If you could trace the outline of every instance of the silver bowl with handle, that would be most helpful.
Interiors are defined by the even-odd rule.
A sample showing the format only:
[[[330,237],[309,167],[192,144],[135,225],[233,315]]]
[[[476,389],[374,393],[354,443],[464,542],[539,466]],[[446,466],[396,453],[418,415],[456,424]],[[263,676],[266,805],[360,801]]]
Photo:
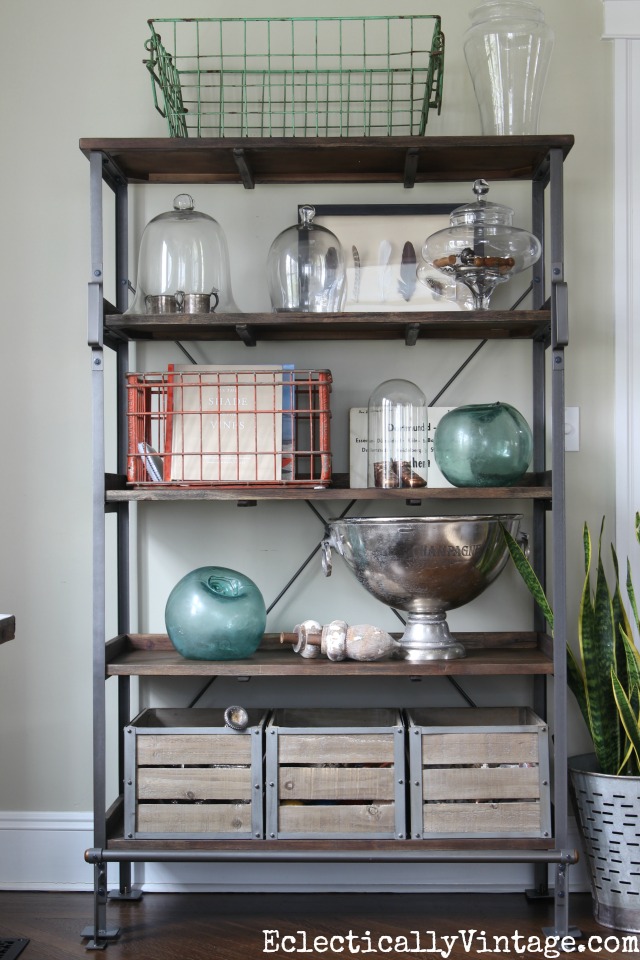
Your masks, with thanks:
[[[481,515],[422,517],[346,518],[328,521],[328,534],[323,542],[323,567],[326,576],[331,574],[331,554],[332,548],[343,558],[362,586],[382,603],[408,614],[405,632],[401,639],[400,658],[418,662],[465,657],[465,647],[451,635],[446,619],[446,611],[466,604],[481,594],[496,578],[505,566],[509,554],[501,526],[518,539],[521,514],[487,514]]]

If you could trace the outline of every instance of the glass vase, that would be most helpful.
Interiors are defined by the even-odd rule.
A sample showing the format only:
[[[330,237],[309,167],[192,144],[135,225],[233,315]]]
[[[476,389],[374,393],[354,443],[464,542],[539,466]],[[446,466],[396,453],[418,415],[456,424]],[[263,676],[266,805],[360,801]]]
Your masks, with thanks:
[[[554,41],[553,31],[545,21],[543,12],[530,0],[489,0],[470,12],[472,24],[465,34],[464,51],[479,107],[483,135],[537,135],[541,101]]]
[[[531,462],[533,445],[531,429],[522,414],[510,404],[498,402],[487,404],[477,404],[458,407],[444,415],[437,426],[434,439],[434,458],[444,477],[454,486],[467,487],[510,486],[522,477]]]
[[[266,606],[261,592],[251,579],[238,571],[223,567],[205,566],[191,571],[174,586],[168,598],[165,611],[165,621],[169,638],[178,652],[187,659],[206,660],[235,660],[252,656],[262,640],[266,623]]]

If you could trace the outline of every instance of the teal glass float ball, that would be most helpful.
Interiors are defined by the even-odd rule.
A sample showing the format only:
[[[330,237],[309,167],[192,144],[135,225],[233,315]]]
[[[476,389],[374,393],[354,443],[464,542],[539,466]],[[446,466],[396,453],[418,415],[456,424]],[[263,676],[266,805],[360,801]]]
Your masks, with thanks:
[[[521,478],[530,464],[533,450],[533,442],[531,430],[525,419],[517,409],[507,403],[498,402],[490,404],[477,404],[458,407],[444,415],[436,429],[434,440],[434,458],[444,477],[454,486],[465,487],[510,486]]]
[[[173,588],[168,598],[165,611],[165,621],[169,638],[178,652],[187,659],[206,660],[235,660],[251,656],[260,644],[266,625],[266,608],[262,594],[254,582],[243,573],[223,567],[205,566],[193,570],[182,578]]]

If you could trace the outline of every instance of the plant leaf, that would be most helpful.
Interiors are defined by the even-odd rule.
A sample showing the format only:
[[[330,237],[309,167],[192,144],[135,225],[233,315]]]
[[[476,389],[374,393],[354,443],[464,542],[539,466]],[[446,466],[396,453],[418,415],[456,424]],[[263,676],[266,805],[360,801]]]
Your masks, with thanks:
[[[535,601],[541,610],[549,626],[551,633],[553,633],[554,621],[554,615],[543,588],[536,574],[524,553],[515,539],[502,524],[502,530],[509,552],[516,567]]]
[[[617,678],[612,670],[611,678],[612,680],[612,689],[620,718],[628,738],[631,743],[635,757],[636,768],[640,768],[640,739],[639,718],[634,713],[628,698]]]
[[[591,539],[589,530],[587,525],[585,522],[583,529],[583,544],[584,552],[585,574],[588,574],[591,566]]]
[[[640,621],[632,579],[630,561],[627,557],[627,570],[626,585],[627,593],[631,607],[637,629],[640,631]]]
[[[615,575],[615,587],[612,599],[612,610],[614,625],[614,657],[616,676],[625,690],[629,690],[629,684],[627,662],[627,653],[624,643],[623,636],[631,636],[631,626],[624,605],[620,588],[618,559],[615,549],[612,543],[611,551]]]
[[[584,671],[590,731],[601,770],[605,773],[613,773],[620,766],[620,733],[618,713],[611,685],[602,680],[611,675],[615,667],[612,605],[601,557],[602,526],[600,533],[596,577],[595,595],[592,600],[590,583],[591,539],[586,523],[584,533],[586,571],[580,607],[579,622],[579,642]]]
[[[569,688],[575,697],[583,717],[588,729],[590,728],[588,704],[585,683],[585,679],[579,663],[569,645],[567,643],[567,681]]]
[[[575,656],[567,642],[567,683],[576,699],[590,734],[601,770],[608,774],[640,775],[640,653],[633,644],[631,627],[621,594],[618,559],[613,544],[611,548],[615,575],[614,591],[610,592],[602,560],[602,543],[605,521],[603,517],[600,530],[595,578],[595,588],[592,593],[591,576],[593,555],[590,531],[586,522],[583,528],[585,575],[580,603],[578,623],[579,656]],[[512,559],[530,593],[542,611],[553,635],[554,623],[553,612],[538,577],[515,539],[502,527],[503,536]],[[638,618],[629,565],[627,563],[627,591],[636,622]],[[640,543],[640,510],[636,514],[636,535]]]
[[[629,691],[628,695],[631,701],[631,691],[640,689],[640,658],[630,635],[626,633],[621,628],[620,633],[620,646],[622,647],[625,661],[625,669],[623,674],[617,661],[616,662],[616,675],[624,690]],[[625,677],[626,682],[623,681],[622,676]]]

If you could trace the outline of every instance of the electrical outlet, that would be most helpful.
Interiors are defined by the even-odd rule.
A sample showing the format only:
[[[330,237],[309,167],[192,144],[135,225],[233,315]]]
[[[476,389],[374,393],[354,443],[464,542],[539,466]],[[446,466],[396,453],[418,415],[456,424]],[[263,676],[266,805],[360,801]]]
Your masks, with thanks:
[[[579,411],[579,407],[565,407],[565,452],[575,452],[579,451],[580,430],[579,429],[580,422]]]

